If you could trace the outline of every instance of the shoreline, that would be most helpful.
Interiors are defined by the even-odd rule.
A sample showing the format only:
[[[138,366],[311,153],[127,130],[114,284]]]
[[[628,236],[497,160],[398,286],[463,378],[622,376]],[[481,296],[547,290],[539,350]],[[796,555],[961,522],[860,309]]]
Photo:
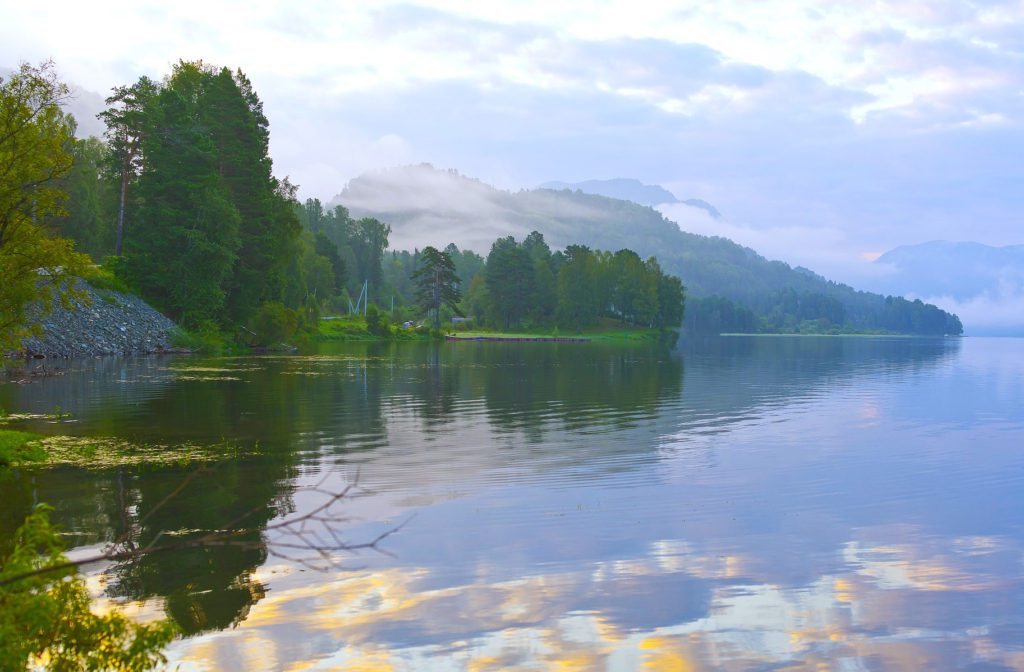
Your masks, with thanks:
[[[482,342],[544,342],[567,343],[589,343],[593,339],[584,337],[529,336],[515,336],[509,335],[487,336],[469,336],[445,335],[445,341]]]

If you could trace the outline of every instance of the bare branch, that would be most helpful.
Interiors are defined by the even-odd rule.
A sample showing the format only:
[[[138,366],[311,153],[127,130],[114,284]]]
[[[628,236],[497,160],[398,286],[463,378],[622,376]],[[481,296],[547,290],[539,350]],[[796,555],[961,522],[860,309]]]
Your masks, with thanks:
[[[265,548],[268,554],[317,571],[326,571],[337,564],[336,556],[370,550],[394,557],[379,546],[383,541],[403,528],[411,518],[367,541],[356,543],[346,542],[337,527],[350,519],[331,512],[332,507],[353,493],[359,476],[338,492],[322,488],[329,474],[316,485],[305,490],[323,495],[327,500],[307,512],[264,527],[243,528],[237,526],[261,507],[248,510],[222,526],[197,538],[158,544],[168,533],[162,529],[147,545],[139,547],[130,538],[131,525],[113,542],[99,553],[22,573],[0,578],[0,587],[43,574],[60,572],[102,562],[130,562],[159,553],[203,548],[228,547],[247,549]],[[133,527],[139,528],[157,511],[178,496],[201,473],[209,469],[201,468],[192,473]],[[259,534],[259,540],[239,538],[248,534]]]

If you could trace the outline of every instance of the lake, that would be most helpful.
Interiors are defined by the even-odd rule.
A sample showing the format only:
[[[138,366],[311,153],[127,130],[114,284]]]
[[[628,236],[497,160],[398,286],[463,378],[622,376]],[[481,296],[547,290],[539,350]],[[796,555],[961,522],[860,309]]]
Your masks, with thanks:
[[[85,572],[100,607],[117,602],[138,618],[172,616],[188,634],[167,650],[179,670],[589,670],[677,669],[682,670],[1024,670],[1024,339],[737,337],[683,343],[676,348],[548,343],[325,344],[312,353],[225,358],[179,357],[112,358],[67,362],[65,374],[26,384],[0,383],[0,406],[9,412],[69,414],[63,421],[36,419],[15,424],[41,433],[124,438],[138,443],[222,445],[225,458],[197,473],[195,465],[85,469],[18,470],[1,481],[0,545],[5,543],[35,501],[50,502],[75,554],[95,550],[130,528],[141,542],[200,534],[243,516],[251,528],[236,546],[164,553],[127,566],[93,566]],[[325,495],[354,484],[330,525],[352,545],[398,529],[375,550],[316,557],[272,526],[320,505]]]

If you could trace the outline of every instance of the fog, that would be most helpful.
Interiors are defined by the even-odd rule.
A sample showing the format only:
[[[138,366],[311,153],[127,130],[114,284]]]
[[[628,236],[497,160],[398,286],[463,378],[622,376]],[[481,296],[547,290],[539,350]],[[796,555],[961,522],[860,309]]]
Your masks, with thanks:
[[[579,242],[560,237],[555,219],[601,221],[607,219],[607,213],[568,202],[549,191],[509,192],[497,189],[479,180],[464,176],[453,169],[439,170],[427,165],[414,165],[370,172],[349,182],[329,204],[345,206],[353,217],[372,216],[391,224],[390,249],[405,250],[440,244],[454,243],[461,249],[468,249],[486,255],[495,239],[511,235],[520,240],[536,229],[544,230],[551,245],[559,246]]]

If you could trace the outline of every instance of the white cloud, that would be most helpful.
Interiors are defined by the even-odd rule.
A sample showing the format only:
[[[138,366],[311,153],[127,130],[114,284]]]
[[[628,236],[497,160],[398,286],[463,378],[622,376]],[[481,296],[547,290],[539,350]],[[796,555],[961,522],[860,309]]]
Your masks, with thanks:
[[[861,280],[886,274],[889,270],[881,265],[872,264],[864,255],[871,254],[854,247],[846,234],[838,228],[805,226],[773,226],[762,228],[733,223],[726,219],[715,220],[705,211],[683,204],[664,204],[656,207],[668,219],[677,223],[681,230],[704,235],[724,237],[754,250],[768,259],[784,261],[792,266],[801,266],[834,279],[857,285]]]
[[[1019,288],[1014,292],[987,292],[966,300],[958,300],[948,296],[921,297],[927,303],[931,303],[957,315],[964,325],[966,335],[1024,335],[1024,288]]]
[[[947,0],[927,3],[745,2],[730,0],[715,3],[546,1],[484,3],[455,0],[362,3],[184,2],[158,5],[117,0],[102,7],[61,0],[40,5],[0,0],[0,65],[54,57],[65,78],[101,95],[144,74],[161,77],[179,57],[243,68],[264,100],[271,127],[275,170],[301,184],[301,195],[329,198],[349,179],[371,168],[422,161],[451,166],[506,187],[528,186],[552,179],[574,180],[623,176],[669,185],[683,197],[702,196],[739,221],[716,228],[769,256],[787,256],[822,273],[856,273],[860,254],[935,237],[980,239],[997,244],[1017,242],[1024,227],[1019,156],[1024,139],[1024,5],[1019,0],[980,7]]]

